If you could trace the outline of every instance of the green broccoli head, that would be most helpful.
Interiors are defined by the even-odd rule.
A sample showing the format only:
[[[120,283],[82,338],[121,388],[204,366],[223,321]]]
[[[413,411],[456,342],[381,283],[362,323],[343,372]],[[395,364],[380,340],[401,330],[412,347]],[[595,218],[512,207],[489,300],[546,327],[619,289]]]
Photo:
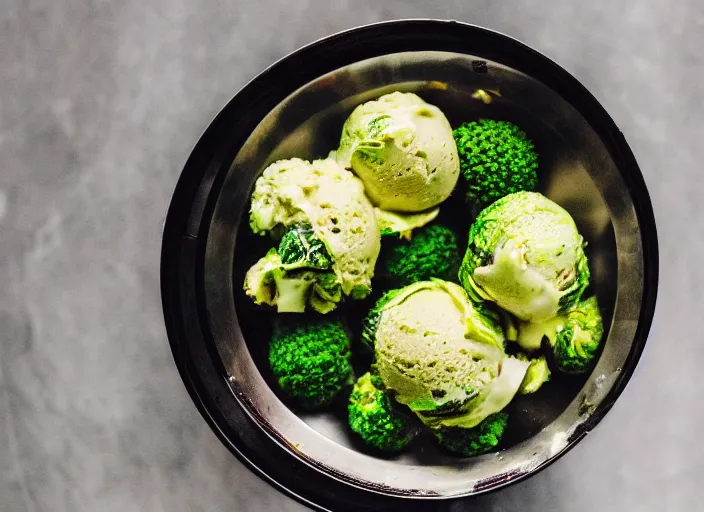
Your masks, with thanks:
[[[501,198],[480,212],[470,229],[467,249],[459,271],[459,280],[473,299],[491,301],[523,321],[540,322],[553,317],[578,301],[589,283],[590,275],[583,241],[572,218],[567,211],[541,194],[533,192],[518,192]]]
[[[391,280],[396,286],[401,287],[420,281],[424,281],[434,278],[456,282],[461,260],[457,237],[451,229],[439,224],[432,224],[418,229],[408,243],[400,240],[385,244],[380,257],[380,273]]]
[[[281,258],[282,263],[286,270],[302,268],[320,269],[323,270],[332,267],[333,260],[324,242],[317,237],[310,224],[297,224],[288,229],[280,241],[278,252]]]
[[[603,322],[596,297],[590,297],[573,306],[567,313],[562,316],[562,322],[556,329],[556,333],[552,339],[548,335],[555,365],[561,371],[567,373],[583,373],[589,369],[596,356],[604,334]]]
[[[306,409],[314,409],[330,404],[345,386],[351,384],[353,379],[353,371],[350,360],[350,342],[348,336],[339,319],[326,317],[309,317],[301,315],[285,315],[276,318],[269,348],[269,360],[272,371],[281,389]]]
[[[375,344],[376,333],[384,306],[400,293],[401,289],[394,289],[385,292],[377,301],[372,309],[371,309],[363,320],[362,327],[362,340],[372,351]]]
[[[348,408],[348,419],[351,429],[369,446],[383,452],[394,453],[403,450],[413,438],[413,431],[407,418],[394,409],[389,395],[382,390],[383,384],[379,378],[373,376],[368,372],[358,379],[350,396]]]
[[[475,122],[464,123],[452,132],[458,149],[461,173],[467,181],[467,199],[479,207],[483,207],[509,194],[521,191],[531,191],[535,189],[537,182],[538,157],[533,144],[519,127],[507,121],[483,119]]]
[[[508,420],[508,414],[501,412],[490,415],[475,427],[467,429],[445,427],[433,431],[440,445],[447,450],[453,453],[469,457],[480,455],[489,452],[497,446],[505,430]]]

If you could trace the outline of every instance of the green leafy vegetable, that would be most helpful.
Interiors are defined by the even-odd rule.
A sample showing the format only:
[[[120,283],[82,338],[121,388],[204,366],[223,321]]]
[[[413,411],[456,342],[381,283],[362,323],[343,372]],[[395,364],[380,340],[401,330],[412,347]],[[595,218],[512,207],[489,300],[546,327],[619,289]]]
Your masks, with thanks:
[[[480,455],[488,452],[492,450],[498,445],[508,423],[508,414],[500,412],[488,417],[475,427],[467,429],[461,428],[440,428],[434,432],[439,444],[448,451],[468,457]]]
[[[281,239],[278,251],[282,261],[286,269],[302,268],[321,269],[327,269],[332,265],[333,261],[326,246],[323,241],[318,238],[309,224],[298,224],[288,229],[288,230]]]
[[[554,359],[558,369],[566,373],[582,373],[589,369],[596,356],[603,337],[604,330],[602,317],[598,305],[596,297],[590,297],[571,308],[564,316],[564,321],[561,326],[557,328],[556,335],[550,343],[553,349]]]
[[[571,216],[561,207],[541,194],[533,192],[519,192],[501,198],[483,210],[470,228],[468,245],[459,273],[460,282],[474,300],[489,300],[524,321],[540,322],[553,317],[578,301],[589,283],[590,274],[584,250],[584,243]]]
[[[458,245],[457,237],[451,229],[439,224],[431,224],[416,230],[414,235],[408,243],[401,240],[385,243],[380,256],[380,273],[392,281],[395,286],[401,287],[420,281],[426,281],[432,278],[436,278],[448,281],[457,281],[457,274],[461,261],[460,251]]]
[[[315,409],[330,404],[346,385],[350,385],[353,380],[353,372],[350,360],[350,341],[339,319],[326,317],[310,317],[302,315],[277,316],[269,348],[269,363],[281,389],[306,409]]]
[[[413,438],[413,431],[407,418],[394,408],[388,394],[382,390],[383,383],[368,372],[355,383],[348,406],[348,419],[351,429],[369,446],[379,451],[391,453],[403,450]]]
[[[483,119],[462,124],[452,132],[457,146],[460,162],[460,170],[467,183],[467,199],[479,207],[483,207],[509,194],[521,191],[531,191],[535,189],[537,181],[538,155],[533,144],[519,127],[507,121]]]

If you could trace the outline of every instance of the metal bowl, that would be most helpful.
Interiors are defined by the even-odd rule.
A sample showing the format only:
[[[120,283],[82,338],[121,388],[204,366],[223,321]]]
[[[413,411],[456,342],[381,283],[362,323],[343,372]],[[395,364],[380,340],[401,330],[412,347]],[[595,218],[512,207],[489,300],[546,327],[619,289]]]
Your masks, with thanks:
[[[236,95],[211,124],[195,148],[177,185],[164,228],[162,260],[162,295],[167,328],[176,364],[192,398],[215,432],[241,461],[284,491],[313,507],[377,509],[401,505],[410,510],[421,501],[462,499],[516,482],[537,472],[579,442],[604,416],[628,382],[643,350],[655,306],[657,283],[657,241],[653,213],[644,181],[627,143],[604,109],[578,81],[553,62],[523,44],[498,33],[456,22],[408,20],[361,27],[324,39],[290,55],[261,74]],[[518,398],[511,406],[511,422],[500,452],[469,459],[448,456],[422,441],[408,455],[384,459],[367,454],[346,431],[343,411],[308,416],[288,404],[273,384],[266,364],[266,347],[271,315],[254,308],[241,291],[244,272],[268,248],[248,232],[248,199],[255,180],[268,163],[293,156],[311,159],[324,156],[337,146],[343,120],[356,105],[394,90],[413,91],[443,110],[452,124],[482,116],[516,121],[534,140],[541,154],[540,190],[570,211],[587,241],[594,289],[604,310],[608,337],[594,372],[581,378],[556,378],[538,394]],[[443,206],[447,216],[470,223],[466,209],[458,202]]]

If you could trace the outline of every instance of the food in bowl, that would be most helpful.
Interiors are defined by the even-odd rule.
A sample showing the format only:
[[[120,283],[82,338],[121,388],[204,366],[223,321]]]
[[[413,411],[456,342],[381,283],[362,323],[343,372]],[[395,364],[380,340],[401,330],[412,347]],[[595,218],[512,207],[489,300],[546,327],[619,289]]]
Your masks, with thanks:
[[[319,410],[347,400],[348,426],[373,451],[392,454],[406,449],[420,432],[430,433],[444,451],[471,457],[496,449],[510,419],[505,410],[517,394],[536,393],[555,371],[567,374],[587,372],[596,359],[603,336],[603,324],[596,298],[585,296],[591,279],[583,239],[568,211],[535,190],[539,176],[537,150],[524,131],[508,121],[483,119],[465,121],[453,131],[443,112],[414,94],[395,92],[356,107],[344,124],[339,147],[325,159],[310,162],[294,158],[271,163],[256,182],[251,200],[250,226],[254,233],[271,236],[272,248],[246,273],[244,289],[257,305],[277,307],[268,359],[276,381],[292,401],[307,410]],[[464,234],[438,221],[438,211],[453,194],[464,198]],[[370,308],[360,330],[346,324],[345,308],[350,301],[362,301]],[[354,354],[367,361],[357,368],[355,380]],[[459,247],[466,233],[467,248]]]
[[[458,237],[452,228],[438,222],[420,228],[414,231],[405,239],[395,232],[382,233],[383,246],[376,272],[389,281],[396,287],[401,287],[417,282],[437,278],[449,281],[457,281],[458,273],[462,259]]]
[[[471,302],[467,294],[459,285],[438,280],[415,283],[397,291],[381,305],[377,305],[373,314],[378,316],[375,332],[366,335],[374,340],[375,363],[374,367],[387,389],[393,393],[397,402],[405,405],[427,425],[452,425],[475,426],[492,413],[498,412],[508,404],[520,385],[529,363],[508,356],[504,350],[505,338],[497,316]]]
[[[483,207],[511,193],[527,190],[533,190],[537,184],[538,156],[533,144],[524,131],[511,122],[488,119],[481,119],[464,123],[453,131],[460,157],[460,170],[467,183],[466,198],[477,207]]]
[[[503,197],[480,212],[470,229],[468,246],[459,273],[460,282],[476,300],[489,300],[523,321],[540,322],[553,318],[580,299],[589,282],[590,274],[584,250],[584,242],[571,216],[562,208],[539,193],[531,192],[519,192]]]
[[[358,106],[345,122],[336,158],[340,164],[353,170],[364,183],[366,192],[374,204],[384,210],[399,212],[419,212],[435,207],[449,197],[457,182],[459,174],[459,159],[450,124],[444,114],[436,107],[427,103],[415,94],[395,92]]]
[[[359,300],[371,292],[371,280],[380,249],[380,234],[372,205],[366,195],[361,181],[350,172],[329,159],[310,162],[294,158],[276,162],[268,167],[256,183],[251,202],[250,228],[256,233],[263,235],[270,234],[279,241],[278,249],[273,248],[249,270],[245,280],[245,291],[259,304],[276,305],[279,312],[302,312],[309,306],[321,313],[331,312],[345,295]]]

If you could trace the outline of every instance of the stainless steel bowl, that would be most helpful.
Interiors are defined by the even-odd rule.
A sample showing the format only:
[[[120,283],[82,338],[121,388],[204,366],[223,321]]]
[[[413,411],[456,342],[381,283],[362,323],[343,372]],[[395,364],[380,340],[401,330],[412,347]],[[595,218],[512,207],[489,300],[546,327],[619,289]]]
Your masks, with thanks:
[[[643,350],[654,309],[657,284],[657,240],[652,209],[640,171],[621,133],[591,94],[563,69],[528,47],[501,34],[457,22],[408,20],[362,27],[316,42],[270,67],[236,95],[212,123],[192,153],[175,192],[164,229],[162,261],[162,291],[167,328],[177,366],[197,406],[226,445],[250,467],[283,490],[312,506],[341,510],[357,502],[373,510],[402,504],[407,508],[429,500],[457,500],[505,486],[535,473],[573,446],[597,424],[623,390]],[[343,121],[356,105],[394,90],[413,91],[443,110],[452,124],[481,116],[512,120],[528,131],[541,153],[540,190],[571,212],[587,241],[594,289],[604,310],[608,337],[594,372],[580,379],[558,377],[539,394],[518,398],[511,407],[511,425],[500,453],[467,459],[446,456],[428,444],[398,458],[380,459],[365,453],[345,429],[344,414],[305,414],[288,405],[272,383],[265,358],[270,316],[253,307],[241,290],[245,271],[267,248],[247,229],[248,198],[256,178],[269,162],[294,156],[311,159],[324,156],[337,145]],[[454,204],[445,207],[455,219],[468,215],[462,207]]]

